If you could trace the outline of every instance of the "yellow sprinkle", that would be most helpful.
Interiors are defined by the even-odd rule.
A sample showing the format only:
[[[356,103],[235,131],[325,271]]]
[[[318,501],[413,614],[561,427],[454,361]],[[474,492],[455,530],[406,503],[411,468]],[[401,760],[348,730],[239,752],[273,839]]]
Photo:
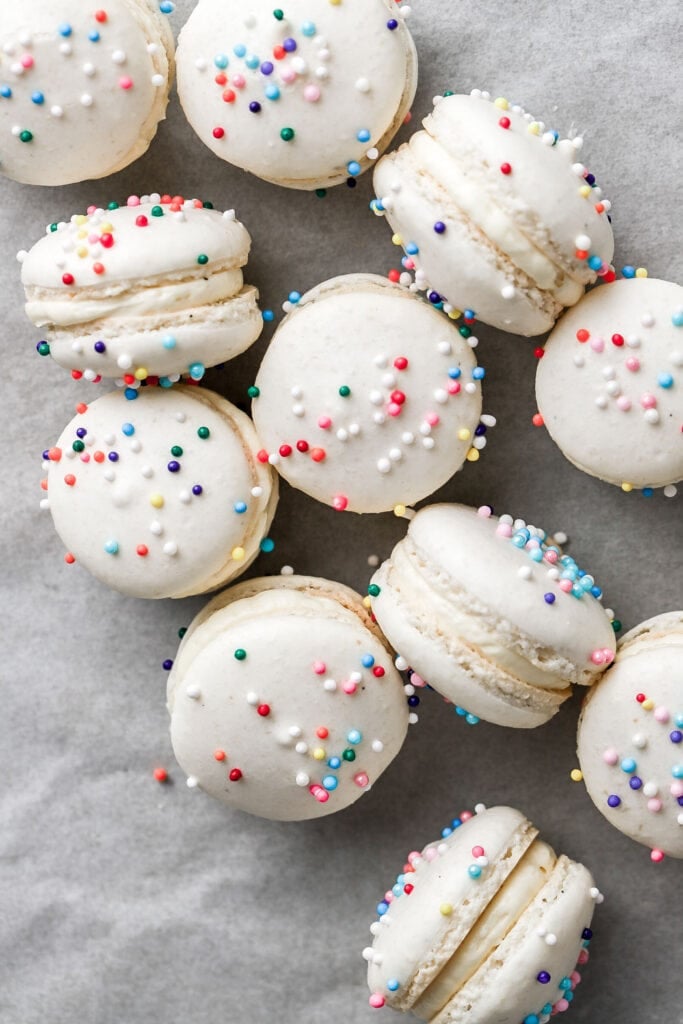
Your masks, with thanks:
[[[145,367],[140,367],[135,371],[134,375],[137,380],[145,380],[148,375],[148,371]]]
[[[627,493],[631,492],[633,490],[633,486],[632,484],[627,482],[623,482],[621,486],[622,491],[623,491]]]
[[[591,187],[587,185],[579,187],[579,193],[583,198],[587,198],[591,195],[592,191]]]
[[[153,494],[150,498],[150,504],[155,508],[159,508],[163,507],[164,503],[164,499],[162,495],[158,494]]]
[[[648,711],[653,710],[655,706],[655,701],[651,698],[647,698],[641,705],[643,709]]]
[[[646,268],[641,267],[636,269],[635,276],[639,278],[645,278],[648,276],[648,272]]]
[[[479,451],[475,448],[470,448],[466,456],[467,461],[474,462],[478,461],[480,457]]]
[[[529,124],[527,130],[530,133],[536,135],[540,135],[540,124],[534,121]]]
[[[109,222],[100,226],[100,230],[102,234],[110,233],[114,230],[113,225]]]
[[[369,596],[365,596],[363,599],[363,604],[365,608],[371,608],[371,600]]]
[[[232,548],[231,556],[233,560],[238,561],[242,561],[245,556],[245,551],[243,547],[239,547]]]
[[[88,217],[85,215],[78,215],[74,218],[74,222],[78,225],[82,225],[87,223]]]
[[[494,102],[494,106],[502,110],[509,110],[509,105],[508,100],[502,97],[497,97]]]
[[[88,233],[88,232],[84,230],[80,230],[77,234],[77,238],[81,239],[85,239],[87,237]]]
[[[397,246],[402,246],[403,242],[402,236],[396,233],[392,235],[392,243]]]
[[[453,912],[453,908],[452,904],[448,903],[443,903],[440,907],[440,913],[444,916],[450,916]]]
[[[324,759],[326,755],[325,750],[319,746],[312,751],[312,755],[314,759],[319,761]]]
[[[329,3],[333,6],[337,6],[341,5],[342,0],[329,0]]]
[[[406,512],[406,505],[398,503],[394,507],[393,512],[396,517],[403,517]]]
[[[84,258],[88,256],[88,251],[87,247],[80,246],[77,250],[77,254],[80,258]]]
[[[461,428],[458,432],[457,436],[459,440],[464,441],[468,441],[471,437],[471,431],[466,428]]]
[[[573,769],[570,773],[570,777],[573,782],[581,782],[583,779],[583,775],[581,769]]]

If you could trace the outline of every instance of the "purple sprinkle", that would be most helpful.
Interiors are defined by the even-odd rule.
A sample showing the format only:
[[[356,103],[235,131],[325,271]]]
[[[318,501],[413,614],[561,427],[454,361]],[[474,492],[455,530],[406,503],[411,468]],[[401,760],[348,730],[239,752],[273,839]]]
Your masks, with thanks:
[[[475,436],[483,436],[486,434],[487,428],[485,424],[481,423],[475,428]]]
[[[119,458],[119,456],[117,452],[113,451],[108,454],[108,459],[112,462],[117,462]]]
[[[429,301],[434,304],[438,304],[441,300],[441,296],[435,291],[430,291],[428,297]]]
[[[249,105],[249,110],[253,113],[259,113],[262,109],[260,103],[256,101],[252,101]]]
[[[203,492],[203,488],[200,484],[195,484],[192,488],[192,493],[196,496],[200,496]]]
[[[390,31],[394,31],[398,26],[398,21],[395,19],[390,19],[387,23],[387,27]]]
[[[541,971],[537,976],[537,981],[541,983],[541,984],[545,984],[549,983],[551,979],[551,975],[546,971]]]
[[[43,462],[44,461],[50,461],[49,450],[43,450],[42,455]]]
[[[675,730],[670,733],[669,737],[672,742],[677,744],[681,742],[683,738],[683,733],[679,730]]]
[[[556,599],[554,594],[549,592],[544,594],[544,599],[546,603],[550,605],[554,604]]]
[[[76,431],[76,435],[80,438],[84,438],[87,434],[87,429],[82,427],[78,427]]]
[[[610,807],[615,808],[621,805],[621,798],[617,795],[613,794],[608,797],[607,802]]]
[[[438,220],[434,225],[434,231],[438,234],[443,234],[446,230],[446,224]]]
[[[594,175],[590,173],[586,175],[585,174],[585,179],[588,185],[592,186],[594,185],[596,180]]]
[[[639,777],[634,775],[630,778],[629,783],[630,787],[634,790],[640,789],[642,785],[642,781]]]
[[[286,38],[282,44],[285,51],[289,53],[293,52],[297,49],[297,45],[296,41],[292,38]]]
[[[173,666],[173,660],[171,659],[165,659],[162,664],[162,668],[166,671],[170,671]]]
[[[100,354],[104,353],[106,350],[106,346],[103,340],[97,340],[93,346],[95,351]]]
[[[175,473],[179,471],[181,467],[179,461],[173,460],[167,464],[167,468],[169,472]]]
[[[262,74],[267,76],[273,73],[274,67],[272,63],[268,61],[264,61],[260,67]]]
[[[583,940],[588,940],[592,939],[593,935],[592,929],[587,927],[583,929],[581,936]]]

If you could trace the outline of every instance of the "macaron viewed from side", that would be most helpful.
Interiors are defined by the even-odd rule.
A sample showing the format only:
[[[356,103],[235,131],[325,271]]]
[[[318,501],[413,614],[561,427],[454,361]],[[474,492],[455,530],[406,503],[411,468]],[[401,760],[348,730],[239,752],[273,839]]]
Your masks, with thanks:
[[[594,290],[562,318],[547,341],[537,369],[536,392],[538,408],[548,432],[565,456],[580,470],[628,490],[664,487],[674,494],[673,484],[683,478],[683,288],[675,283],[644,277],[631,277]]]
[[[661,861],[665,855],[683,859],[683,610],[661,614],[646,621],[625,634],[619,643],[615,662],[584,703],[578,730],[578,755],[584,782],[594,804],[613,826],[630,838],[651,848],[652,861]]]
[[[174,39],[163,9],[168,5],[150,0],[107,0],[106,9],[77,0],[34,0],[4,4],[0,24],[0,173],[25,184],[58,186],[108,176],[129,165],[147,150],[165,113],[174,69]]]
[[[121,392],[112,392],[87,405],[83,402],[55,445],[43,454],[48,474],[42,484],[48,495],[40,505],[50,511],[55,527],[67,549],[66,562],[78,562],[102,582],[123,594],[147,598],[183,597],[216,589],[242,573],[258,555],[274,514],[278,492],[276,475],[253,456],[258,442],[250,419],[226,400],[203,388],[178,387],[173,389],[147,388],[132,402]]]
[[[195,619],[182,640],[167,686],[173,749],[191,788],[197,787],[231,807],[274,820],[300,820],[323,816],[345,808],[364,794],[398,753],[408,728],[409,712],[400,675],[393,664],[391,652],[358,594],[341,584],[312,577],[284,576],[246,581],[216,596]]]
[[[603,899],[588,869],[564,855],[557,856],[550,846],[538,838],[538,830],[518,811],[504,805],[487,809],[480,806],[474,815],[465,811],[442,832],[444,838],[409,854],[403,870],[378,905],[379,919],[372,925],[373,943],[362,954],[367,960],[371,1007],[410,1011],[429,1024],[542,1024],[569,1007],[581,978],[577,968],[588,961],[593,909]]]
[[[475,461],[486,442],[486,424],[496,424],[492,416],[480,421],[482,367],[478,367],[471,347],[447,317],[406,289],[375,275],[355,274],[330,279],[305,294],[277,328],[257,375],[252,412],[263,447],[262,457],[269,460],[290,484],[339,511],[369,512],[396,511],[431,494],[468,461]]]
[[[416,270],[417,284],[435,291],[453,307],[472,310],[479,320],[518,335],[534,336],[548,331],[564,308],[578,302],[586,286],[612,273],[613,238],[608,216],[610,205],[579,158],[582,139],[564,139],[518,106],[476,90],[471,94],[436,97],[434,110],[408,142],[379,161],[374,173],[375,201],[371,204],[376,214],[384,214]]]
[[[187,118],[202,142],[223,160],[275,184],[306,190],[329,187],[362,174],[388,145],[408,114],[417,84],[417,55],[401,7],[392,0],[356,0],[313,4],[308,0],[291,0],[280,10],[267,0],[228,4],[221,0],[200,0],[180,34],[177,55],[179,97]]]
[[[257,339],[263,327],[256,288],[244,283],[242,268],[246,265],[252,239],[232,210],[221,213],[197,200],[185,200],[180,196],[154,194],[141,197],[131,196],[125,205],[111,203],[105,208],[91,206],[85,214],[72,216],[68,222],[49,224],[45,236],[27,252],[19,252],[28,318],[47,332],[37,351],[50,355],[75,376],[91,380],[127,376],[132,383],[155,376],[167,385],[184,373],[199,381],[207,368],[238,355]]]
[[[369,592],[372,609],[383,632],[413,672],[414,681],[426,681],[473,723],[479,718],[505,727],[532,728],[548,721],[571,694],[571,684],[591,685],[614,658],[615,640],[613,628],[597,598],[602,594],[593,577],[584,572],[571,556],[563,554],[546,532],[509,516],[495,517],[487,505],[477,510],[462,505],[438,504],[422,508],[412,520],[406,535],[372,577]]]

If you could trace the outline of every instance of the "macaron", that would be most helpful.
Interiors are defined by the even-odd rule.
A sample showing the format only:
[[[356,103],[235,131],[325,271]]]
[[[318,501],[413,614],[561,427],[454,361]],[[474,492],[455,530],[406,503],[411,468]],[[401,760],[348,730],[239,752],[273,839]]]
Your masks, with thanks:
[[[624,635],[619,644],[614,664],[590,694],[582,709],[578,731],[578,756],[586,788],[597,809],[623,834],[651,848],[653,861],[662,861],[664,854],[683,859],[683,610],[659,615],[644,622]]]
[[[538,831],[519,811],[503,806],[486,809],[479,805],[474,815],[465,811],[443,830],[442,839],[408,855],[406,864],[377,907],[379,918],[372,926],[373,944],[362,953],[368,961],[369,1005],[413,1012],[419,1019],[437,1024],[544,1024],[554,1015],[567,1009],[582,978],[577,968],[587,962],[594,905],[603,900],[588,869],[564,855],[557,856],[550,846],[538,838]]]
[[[106,208],[91,206],[85,214],[71,216],[70,221],[49,224],[44,237],[27,252],[19,252],[28,318],[47,333],[37,350],[52,357],[75,376],[91,380],[129,375],[140,381],[158,375],[167,384],[185,374],[199,381],[207,368],[237,356],[257,339],[263,326],[256,288],[245,284],[242,269],[247,262],[251,238],[232,210],[221,213],[199,201],[157,194],[130,197],[123,207],[111,202]]]
[[[411,521],[406,535],[372,577],[369,592],[373,612],[390,643],[412,669],[412,684],[422,685],[426,682],[456,706],[456,711],[474,725],[480,718],[499,725],[529,729],[547,722],[571,694],[571,684],[591,685],[614,658],[615,632],[598,599],[602,594],[594,579],[543,530],[508,516],[495,517],[488,505],[476,509],[454,504],[437,504],[422,508]]]
[[[564,308],[575,304],[598,275],[612,275],[613,236],[608,216],[610,206],[579,157],[583,139],[566,139],[502,97],[492,101],[488,93],[476,90],[471,94],[436,97],[434,109],[411,140],[379,161],[374,172],[374,212],[387,217],[397,245],[402,245],[415,267],[417,284],[438,292],[452,308],[471,310],[479,320],[518,335],[533,336],[548,331]]]
[[[132,402],[120,390],[76,407],[77,414],[54,445],[43,454],[48,474],[42,484],[48,495],[40,505],[50,511],[56,530],[67,548],[66,563],[78,562],[102,582],[126,595],[148,598],[183,597],[216,589],[241,574],[256,559],[275,512],[278,490],[275,474],[252,456],[258,442],[250,419],[226,400],[206,389],[181,387],[171,389],[147,388]]]
[[[666,487],[683,478],[683,287],[672,282],[633,276],[594,290],[562,318],[548,340],[537,368],[536,397],[543,424],[565,456],[579,469],[624,489]]]
[[[387,0],[335,0],[324,4],[303,0],[290,0],[282,9],[273,7],[271,0],[254,0],[226,6],[224,0],[200,0],[180,34],[177,55],[179,97],[187,118],[202,142],[223,160],[275,184],[306,190],[328,187],[361,175],[389,144],[408,114],[417,85],[417,56],[405,19],[410,10]]]
[[[328,280],[305,294],[277,328],[257,375],[252,412],[264,447],[259,456],[270,461],[291,485],[340,511],[379,512],[393,509],[401,515],[407,505],[427,496],[447,481],[467,460],[475,461],[486,442],[486,424],[496,424],[492,416],[480,421],[482,367],[478,367],[471,347],[446,316],[406,289],[375,275],[353,274]]]
[[[250,580],[215,597],[192,622],[183,639],[167,685],[173,749],[191,788],[197,787],[231,807],[278,821],[317,818],[346,808],[365,793],[398,753],[406,734],[410,715],[401,679],[385,641],[358,594],[339,583],[301,575]]]
[[[0,172],[19,182],[35,185],[63,185],[114,174],[146,152],[165,113],[174,69],[173,36],[164,12],[174,5],[147,0],[107,0],[106,8],[99,9],[80,0],[24,0],[16,3],[4,3],[0,31]]]

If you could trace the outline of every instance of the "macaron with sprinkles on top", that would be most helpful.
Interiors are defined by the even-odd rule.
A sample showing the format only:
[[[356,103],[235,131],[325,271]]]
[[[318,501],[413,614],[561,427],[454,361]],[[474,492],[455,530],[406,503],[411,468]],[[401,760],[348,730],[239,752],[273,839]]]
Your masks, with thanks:
[[[273,9],[272,0],[250,0],[226,5],[225,0],[200,0],[180,34],[177,54],[179,98],[189,122],[203,143],[222,159],[268,181],[291,188],[313,190],[356,180],[389,144],[409,113],[417,82],[417,54],[405,21],[411,9],[392,0],[293,0]]]
[[[153,0],[109,0],[100,8],[80,0],[23,0],[17,3],[4,2],[0,24],[0,173],[20,182],[36,185],[62,185],[108,176],[129,165],[147,150],[165,113],[174,69],[174,39],[166,16],[173,8],[172,2]]]
[[[371,927],[374,942],[362,952],[368,963],[369,1006],[411,1011],[419,1019],[435,1024],[547,1024],[551,1017],[568,1009],[581,979],[579,968],[588,961],[593,909],[603,898],[587,868],[554,850],[538,837],[538,831],[517,809],[477,805],[474,812],[464,811],[444,828],[440,839],[408,854],[406,864],[377,906],[378,918]]]
[[[154,376],[166,387],[185,374],[199,381],[207,368],[239,355],[258,338],[263,326],[256,288],[245,284],[242,269],[247,262],[251,240],[246,228],[236,219],[234,209],[221,213],[200,200],[157,194],[129,197],[125,204],[109,203],[106,207],[90,206],[85,214],[71,216],[69,221],[49,224],[45,236],[28,251],[18,253],[26,299],[26,315],[46,333],[37,347],[40,354],[49,354],[76,378],[128,377],[133,386]]]
[[[600,278],[613,279],[612,259],[614,243],[609,217],[610,204],[580,158],[583,141],[579,136],[566,140],[517,105],[475,89],[470,96],[447,93],[435,98],[435,108],[408,142],[379,161],[375,170],[373,212],[386,217],[394,232],[394,241],[410,255],[418,286],[435,290],[454,308],[473,310],[479,320],[512,333],[531,337],[549,330],[564,308],[576,304],[587,286]]]
[[[323,816],[346,808],[367,792],[401,748],[410,721],[414,720],[390,649],[359,595],[342,584],[318,578],[291,575],[252,580],[238,585],[215,597],[196,617],[184,635],[168,681],[168,701],[173,749],[191,788],[199,788],[230,807],[275,820],[300,820]]]
[[[497,421],[481,414],[484,367],[478,366],[472,348],[478,342],[469,325],[456,328],[446,315],[408,290],[376,275],[352,274],[325,281],[296,300],[275,333],[258,373],[253,393],[253,416],[263,447],[258,457],[271,463],[291,485],[340,511],[405,513],[407,506],[434,492],[467,462],[477,461],[487,441],[487,429]]]
[[[179,387],[174,389],[146,388],[142,391],[111,392],[88,405],[79,402],[75,415],[55,445],[43,453],[47,473],[42,485],[47,494],[40,506],[50,511],[55,527],[67,549],[66,563],[79,563],[102,582],[125,595],[147,598],[182,597],[214,590],[240,575],[258,555],[276,509],[278,491],[276,475],[252,456],[258,442],[250,419],[226,400],[204,388]]]

